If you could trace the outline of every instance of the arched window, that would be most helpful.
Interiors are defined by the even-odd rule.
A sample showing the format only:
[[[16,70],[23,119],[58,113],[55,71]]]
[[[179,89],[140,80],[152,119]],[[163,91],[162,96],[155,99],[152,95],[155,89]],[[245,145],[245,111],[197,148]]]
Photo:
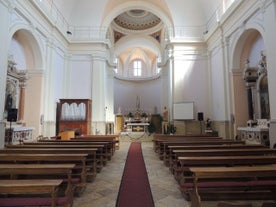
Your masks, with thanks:
[[[141,77],[142,75],[142,61],[140,60],[134,60],[133,63],[133,75],[136,77]]]

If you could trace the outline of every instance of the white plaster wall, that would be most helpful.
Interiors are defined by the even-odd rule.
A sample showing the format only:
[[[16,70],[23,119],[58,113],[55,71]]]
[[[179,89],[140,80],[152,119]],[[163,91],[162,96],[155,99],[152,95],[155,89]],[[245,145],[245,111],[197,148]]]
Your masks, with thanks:
[[[53,69],[53,75],[51,80],[52,84],[51,85],[53,92],[53,98],[55,102],[58,102],[59,100],[63,95],[63,90],[62,92],[63,86],[63,81],[65,81],[63,75],[64,58],[62,53],[64,52],[60,51],[56,48],[53,53],[53,66],[52,71]]]
[[[67,71],[67,73],[70,73],[70,79],[68,80],[70,83],[70,94],[68,98],[86,98],[91,99],[92,91],[91,93],[92,88],[91,83],[92,85],[92,60],[91,56],[83,55],[76,56],[78,55],[71,57],[70,64],[70,70]]]
[[[224,79],[224,75],[223,70],[225,70],[224,67],[222,59],[223,55],[222,54],[222,48],[219,47],[214,49],[211,54],[210,61],[211,68],[210,69],[211,85],[212,101],[211,99],[212,104],[212,108],[213,120],[221,121],[226,119],[225,114],[225,106],[226,108],[225,101],[225,94]]]
[[[162,101],[162,93],[161,78],[155,80],[138,82],[137,83],[133,82],[124,81],[116,79],[114,79],[114,114],[118,113],[118,108],[121,108],[123,114],[127,114],[130,112],[135,112],[136,108],[136,99],[138,95],[140,102],[140,109],[147,113],[154,114],[154,107],[158,107],[157,108],[158,113],[161,113]]]
[[[185,102],[194,102],[195,112],[203,112],[207,115],[211,115],[208,109],[209,106],[208,101],[208,81],[207,58],[200,58],[190,59],[189,56],[187,57],[184,56],[183,59],[175,59],[174,63],[174,103]]]
[[[275,42],[276,26],[275,21],[276,23],[276,3],[275,1],[269,2],[271,3],[269,7],[266,10],[264,14],[264,27],[266,28],[266,32],[264,35],[264,41],[266,46],[267,56],[268,77],[270,106],[270,114],[271,118],[270,133],[270,143],[272,147],[276,142],[276,138],[275,134],[276,130],[276,95],[275,91],[276,87],[276,83],[275,79],[276,75],[276,46]]]
[[[12,55],[14,60],[16,63],[16,68],[20,70],[25,70],[26,68],[26,58],[24,53],[24,49],[23,49],[21,44],[16,40],[18,39],[13,38],[11,41],[9,48],[9,55]]]
[[[260,36],[260,33],[254,40],[252,43],[252,47],[248,58],[249,58],[250,63],[249,64],[250,67],[258,67],[258,64],[261,59],[261,51],[264,51],[265,53],[265,47],[263,37]]]

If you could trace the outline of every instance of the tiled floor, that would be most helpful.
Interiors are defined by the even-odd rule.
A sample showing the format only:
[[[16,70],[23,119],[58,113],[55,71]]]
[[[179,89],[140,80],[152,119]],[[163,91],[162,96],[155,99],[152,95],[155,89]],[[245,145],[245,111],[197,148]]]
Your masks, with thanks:
[[[129,146],[131,142],[129,141],[135,141],[135,138],[124,137],[120,144],[120,149],[117,150],[111,161],[109,161],[92,183],[88,183],[86,190],[80,197],[75,198],[73,207],[115,207],[118,192],[126,158]],[[177,183],[167,167],[165,167],[162,161],[160,161],[153,150],[153,146],[149,137],[146,137],[142,143],[143,154],[148,174],[152,192],[155,203],[155,207],[189,207],[190,203],[185,200],[182,196]],[[203,202],[203,207],[217,207],[217,202]],[[254,207],[260,207],[261,205],[259,201],[254,203]]]

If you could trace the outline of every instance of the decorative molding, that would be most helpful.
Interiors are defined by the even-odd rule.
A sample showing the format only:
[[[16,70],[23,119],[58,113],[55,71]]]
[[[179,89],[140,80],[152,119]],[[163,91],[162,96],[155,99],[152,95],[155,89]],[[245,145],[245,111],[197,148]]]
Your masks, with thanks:
[[[128,77],[121,76],[115,73],[114,75],[114,79],[115,78],[119,80],[135,82],[139,82],[148,81],[155,80],[159,78],[160,78],[161,74],[159,73],[155,75],[148,77],[141,77],[137,78],[133,77],[130,77],[126,76]]]
[[[134,9],[125,12],[117,16],[114,20],[115,23],[121,27],[130,30],[146,30],[150,28],[154,27],[160,23],[161,21],[161,19],[152,13],[145,10],[139,9]]]

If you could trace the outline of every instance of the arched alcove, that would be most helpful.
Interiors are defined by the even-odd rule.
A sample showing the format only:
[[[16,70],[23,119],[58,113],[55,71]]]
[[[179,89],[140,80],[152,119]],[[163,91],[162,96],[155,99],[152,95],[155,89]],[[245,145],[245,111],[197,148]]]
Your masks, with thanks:
[[[10,39],[9,54],[8,62],[14,64],[14,71],[11,72],[8,67],[7,83],[7,89],[10,83],[18,81],[16,85],[16,90],[15,103],[13,107],[18,109],[17,120],[18,121],[14,123],[14,127],[20,126],[29,127],[34,129],[32,136],[35,137],[40,133],[40,127],[41,107],[32,107],[35,106],[41,106],[42,101],[43,75],[43,65],[41,49],[38,40],[31,31],[25,28],[18,29],[12,34]],[[6,98],[8,95],[8,90],[6,94]]]
[[[248,104],[246,86],[243,75],[244,69],[248,63],[248,67],[258,67],[258,62],[260,59],[260,53],[264,48],[264,42],[262,37],[260,33],[255,29],[248,29],[243,32],[239,37],[237,41],[233,50],[233,77],[232,75],[233,87],[234,107],[235,123],[236,127],[245,126],[249,118],[248,108]]]
[[[250,142],[261,142],[264,144],[269,145],[267,125],[270,119],[269,104],[269,98],[266,65],[265,42],[260,32],[256,29],[248,29],[241,34],[233,51],[233,72],[233,84],[234,100],[235,122],[237,128],[242,139],[250,140]],[[252,127],[256,129],[253,130],[247,130]]]

